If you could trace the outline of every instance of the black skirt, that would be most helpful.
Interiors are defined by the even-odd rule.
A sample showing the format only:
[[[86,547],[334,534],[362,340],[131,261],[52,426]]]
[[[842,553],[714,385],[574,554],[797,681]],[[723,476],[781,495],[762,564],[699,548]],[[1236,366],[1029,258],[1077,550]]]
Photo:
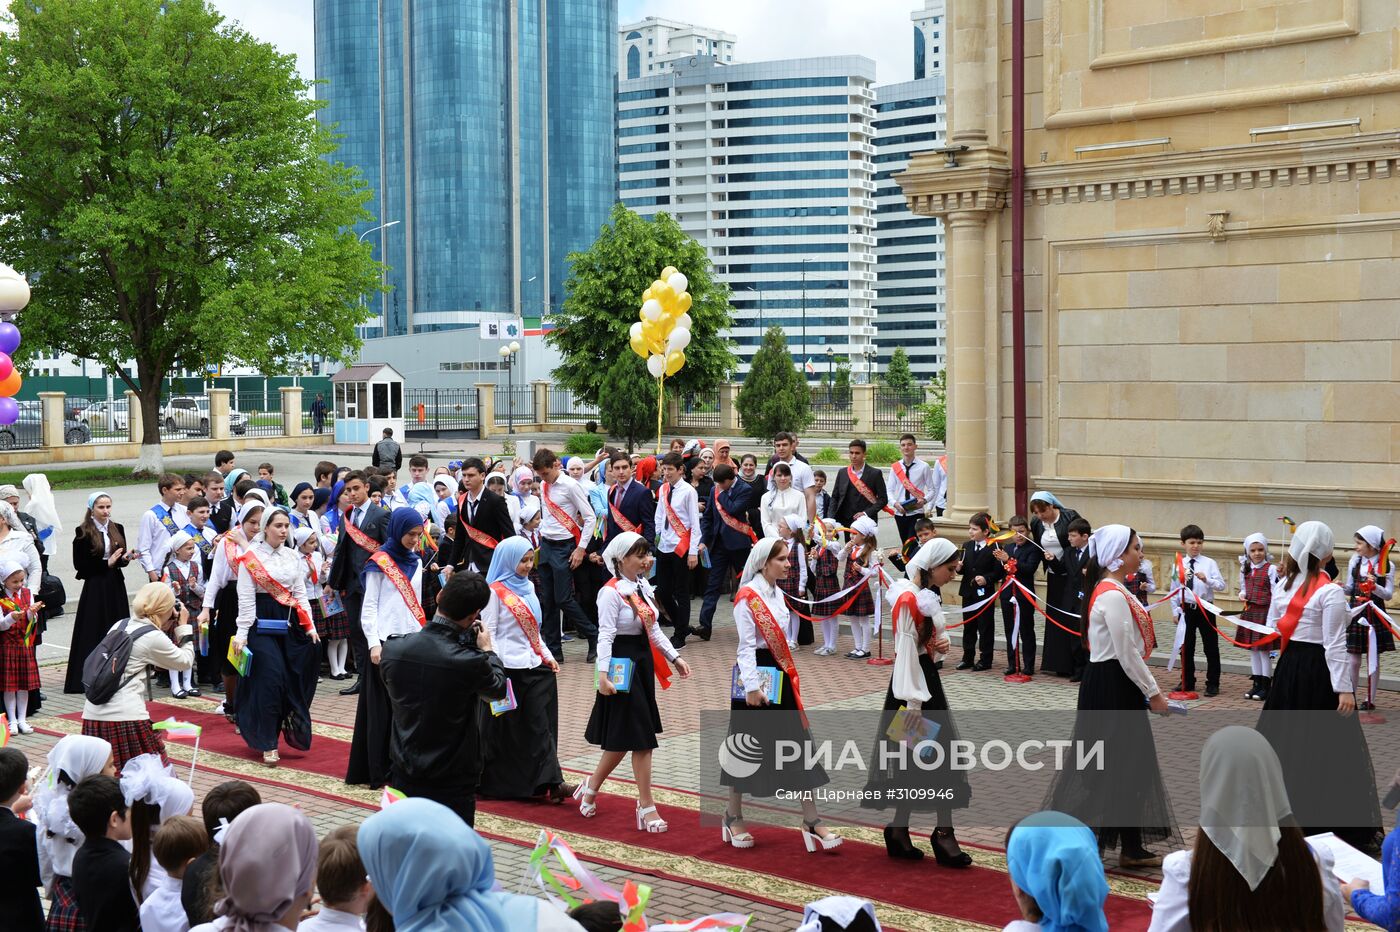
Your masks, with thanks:
[[[392,711],[389,696],[381,675],[381,666],[370,662],[360,678],[361,691],[357,703],[353,735],[347,766],[346,784],[367,786],[378,788],[386,784],[389,778],[391,765],[390,751],[392,722]]]
[[[240,734],[251,749],[262,752],[276,750],[285,724],[288,734],[309,735],[310,705],[316,691],[319,650],[294,618],[286,632],[275,634],[264,633],[256,622],[250,630],[246,644],[253,655],[253,663],[248,676],[242,680],[236,694],[237,717]]]
[[[1335,712],[1338,697],[1333,688],[1323,646],[1293,639],[1281,653],[1257,729],[1269,740],[1279,757],[1294,816],[1307,835],[1331,831],[1355,846],[1365,846],[1381,827],[1374,768],[1358,715],[1318,714]],[[1345,825],[1334,824],[1340,808],[1344,810]],[[1324,800],[1325,812],[1316,804]]]
[[[482,717],[483,768],[478,791],[479,796],[506,799],[528,799],[564,782],[557,754],[558,716],[558,694],[555,674],[543,665],[531,669],[506,669],[517,703],[517,708],[494,718],[488,711]]]
[[[881,718],[865,789],[873,794],[860,799],[862,808],[875,809],[895,808],[907,811],[944,811],[970,806],[971,790],[966,771],[946,767],[928,770],[917,767],[900,753],[886,735],[895,713],[904,706],[904,701],[893,696],[892,679],[883,706],[885,713]],[[933,659],[924,651],[919,652],[919,663],[931,697],[922,707],[923,718],[938,725],[938,731],[933,740],[943,749],[946,763],[948,745],[959,738]],[[916,791],[892,797],[891,790]]]
[[[1074,671],[1074,659],[1077,636],[1059,627],[1055,622],[1072,630],[1079,630],[1079,619],[1064,616],[1066,592],[1068,588],[1068,577],[1063,575],[1047,574],[1046,604],[1054,621],[1046,621],[1045,632],[1040,664],[1042,670],[1068,676]],[[1070,609],[1077,613],[1079,608]],[[1141,699],[1141,692],[1136,694]]]
[[[776,766],[775,746],[777,741],[793,741],[806,745],[812,740],[786,674],[779,704],[756,707],[748,706],[744,699],[731,699],[731,715],[725,746],[726,752],[744,755],[748,750],[747,771],[755,762],[758,768],[741,776],[733,775],[727,767],[721,766],[721,785],[755,797],[771,797],[781,790],[798,792],[826,785],[830,780],[822,767],[816,764],[806,768],[788,766],[780,770]],[[756,649],[756,666],[777,668],[776,660],[770,649]],[[753,721],[758,712],[766,716],[760,721]],[[752,735],[751,729],[761,728],[761,735]]]
[[[613,643],[613,658],[630,658],[634,663],[631,688],[626,692],[617,692],[609,697],[595,692],[595,702],[586,727],[585,738],[591,744],[598,745],[605,751],[645,751],[658,747],[657,735],[663,730],[655,695],[654,662],[646,635],[617,635]]]
[[[237,676],[237,670],[227,661],[228,645],[237,632],[238,597],[236,581],[232,580],[218,592],[215,601],[215,617],[211,620],[209,657],[216,659],[219,673],[223,676]]]
[[[130,614],[123,575],[119,569],[113,569],[84,581],[75,615],[64,687],[64,693],[83,693],[82,674],[84,662],[114,624]]]
[[[1144,696],[1116,659],[1088,663],[1081,683],[1073,739],[1080,746],[1102,741],[1106,749],[1103,768],[1064,769],[1057,774],[1043,808],[1071,814],[1095,830],[1101,848],[1116,848],[1124,829],[1136,829],[1144,843],[1180,838],[1162,779]]]

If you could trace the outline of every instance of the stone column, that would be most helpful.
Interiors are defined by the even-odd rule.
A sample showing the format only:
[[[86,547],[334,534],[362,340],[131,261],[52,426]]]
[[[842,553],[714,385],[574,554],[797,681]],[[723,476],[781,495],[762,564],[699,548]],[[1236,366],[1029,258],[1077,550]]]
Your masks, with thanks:
[[[957,520],[990,508],[992,501],[987,482],[989,459],[995,453],[987,449],[988,428],[986,345],[988,335],[986,321],[985,236],[989,212],[982,210],[954,210],[947,213],[949,277],[950,286],[947,292],[948,436],[950,484],[947,515]]]
[[[279,389],[281,400],[281,409],[285,436],[301,436],[303,432],[302,406],[303,390],[301,386],[284,386]]]
[[[987,84],[987,75],[990,35],[993,44],[999,35],[996,22],[988,23],[988,12],[998,9],[984,0],[951,0],[943,24],[952,32],[948,37],[950,66],[947,84],[947,102],[946,123],[949,130],[949,145],[986,146],[988,136],[989,106]],[[992,67],[996,67],[999,58],[994,52],[991,57]]]
[[[538,426],[542,427],[548,423],[549,417],[549,391],[551,383],[547,380],[533,380],[531,384],[534,391],[534,403],[535,421]]]
[[[681,405],[679,397],[675,393],[671,393],[666,396],[665,427],[678,427],[681,413]]]
[[[65,445],[65,392],[40,392],[38,396],[40,404],[41,420],[41,445],[45,447],[59,447]]]
[[[143,420],[139,397],[132,391],[128,390],[124,392],[128,408],[128,442],[141,444],[143,432]]]
[[[875,395],[876,385],[868,383],[852,385],[852,412],[854,433],[858,436],[873,434],[875,405]]]
[[[210,438],[217,440],[226,440],[230,438],[230,402],[231,390],[222,388],[210,388],[209,395]]]
[[[496,387],[494,382],[479,382],[474,384],[478,392],[478,411],[479,433],[481,439],[489,439],[495,431],[495,393]]]
[[[725,433],[737,433],[740,429],[740,420],[736,400],[738,392],[741,387],[739,383],[721,383],[719,390],[720,425]]]

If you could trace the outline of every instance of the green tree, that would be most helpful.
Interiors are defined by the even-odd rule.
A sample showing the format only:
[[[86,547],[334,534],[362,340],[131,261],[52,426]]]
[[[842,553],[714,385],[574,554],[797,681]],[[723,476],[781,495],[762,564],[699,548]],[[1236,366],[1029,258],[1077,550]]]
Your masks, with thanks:
[[[564,303],[552,319],[556,327],[544,337],[562,356],[561,364],[552,371],[556,380],[585,402],[600,403],[604,375],[620,353],[630,353],[628,331],[638,318],[642,294],[668,264],[688,276],[691,299],[692,337],[684,368],[666,379],[666,387],[680,393],[713,389],[733,372],[737,359],[724,335],[733,324],[728,285],[711,277],[711,264],[703,246],[686,234],[672,217],[663,212],[647,220],[618,203],[590,249],[568,256],[571,267]]]
[[[851,370],[849,364],[845,362],[841,362],[836,365],[833,383],[832,396],[833,403],[839,405],[848,405],[852,400],[851,377]]]
[[[801,432],[811,423],[810,392],[804,376],[797,369],[787,349],[786,339],[781,327],[773,326],[766,331],[763,342],[753,358],[749,374],[738,393],[736,401],[747,436],[768,441],[779,431]]]
[[[910,365],[908,356],[903,346],[897,346],[894,351],[883,375],[882,380],[887,387],[896,392],[903,393],[911,392],[917,387]]]
[[[925,431],[935,440],[946,441],[947,421],[946,399],[947,387],[947,369],[940,371],[931,379],[927,391],[929,401],[916,407],[923,420]]]
[[[0,231],[0,256],[31,277],[34,299],[24,314],[26,345],[98,360],[138,394],[144,424],[139,471],[161,469],[158,407],[163,379],[170,373],[236,362],[276,373],[311,351],[345,359],[358,345],[353,328],[365,317],[360,298],[377,287],[378,267],[351,228],[366,218],[367,187],[350,169],[329,160],[337,145],[330,131],[313,118],[317,107],[293,59],[225,22],[204,0],[13,0],[7,29],[0,34]],[[121,371],[127,359],[135,359],[135,374]]]
[[[599,412],[602,422],[613,435],[626,438],[629,450],[636,449],[638,439],[648,438],[655,429],[658,410],[658,383],[647,371],[646,362],[631,351],[619,354],[603,376],[599,405]]]

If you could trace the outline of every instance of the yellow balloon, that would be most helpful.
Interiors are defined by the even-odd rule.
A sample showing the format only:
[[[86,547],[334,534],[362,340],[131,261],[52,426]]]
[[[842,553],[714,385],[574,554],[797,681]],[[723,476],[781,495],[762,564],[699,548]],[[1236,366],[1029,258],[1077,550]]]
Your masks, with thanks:
[[[669,284],[658,280],[654,282],[651,289],[652,293],[652,297],[664,304],[669,301],[675,299],[675,293]]]
[[[667,355],[665,372],[668,376],[673,375],[683,367],[685,363],[685,356],[684,351],[670,351]]]
[[[692,305],[692,299],[689,291],[678,294],[670,306],[674,307],[676,317],[689,311]]]
[[[641,332],[643,336],[648,342],[660,338],[662,335],[661,329],[658,322],[643,320],[641,323]]]
[[[648,339],[647,344],[650,355],[665,355],[665,340],[652,340]]]
[[[669,280],[672,274],[676,274],[678,270],[673,266],[668,266],[661,272],[660,279],[664,281]]]
[[[644,359],[648,358],[648,349],[645,337],[638,334],[629,338],[629,343],[631,350]]]

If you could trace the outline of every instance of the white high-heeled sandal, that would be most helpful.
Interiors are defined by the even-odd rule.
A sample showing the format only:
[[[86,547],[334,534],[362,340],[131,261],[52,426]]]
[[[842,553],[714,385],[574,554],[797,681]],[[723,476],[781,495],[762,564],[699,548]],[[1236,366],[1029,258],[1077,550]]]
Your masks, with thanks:
[[[833,850],[841,846],[844,839],[832,831],[825,836],[817,834],[815,829],[823,822],[819,819],[809,823],[804,821],[802,832],[804,844],[808,853],[813,853],[818,850],[825,851]]]
[[[669,825],[665,820],[660,818],[656,806],[653,805],[645,808],[638,807],[636,811],[636,826],[638,831],[644,831],[650,833],[664,833],[668,831]],[[645,818],[650,814],[657,814],[659,818],[651,822]]]
[[[579,812],[582,817],[591,818],[595,816],[597,812],[596,798],[598,791],[590,788],[587,780],[579,783],[573,794],[573,799],[579,800]]]
[[[740,816],[730,816],[726,814],[723,818],[722,829],[722,840],[737,849],[746,849],[753,848],[755,844],[755,838],[748,831],[736,833],[732,830],[733,823],[740,821]]]

